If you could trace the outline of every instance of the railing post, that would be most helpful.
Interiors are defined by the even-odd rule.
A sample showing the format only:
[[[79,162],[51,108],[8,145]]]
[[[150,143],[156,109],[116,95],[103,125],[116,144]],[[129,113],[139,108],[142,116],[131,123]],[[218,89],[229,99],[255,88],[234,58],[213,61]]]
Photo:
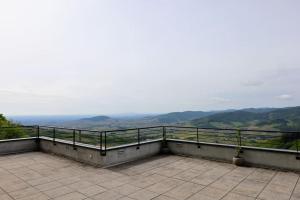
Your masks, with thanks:
[[[56,145],[56,140],[55,142],[56,134],[56,130],[57,129],[53,128],[53,137],[52,135],[53,139],[53,145]]]
[[[299,151],[299,147],[298,136],[296,139],[296,148],[297,152],[296,159],[299,160],[300,160]],[[298,132],[298,134],[299,134],[299,133]]]
[[[106,155],[107,143],[107,134],[105,130],[105,136],[104,140],[105,144],[105,150],[104,154]]]
[[[200,148],[199,137],[199,128],[196,128],[197,134],[197,142],[198,148]]]
[[[100,146],[101,150],[101,154],[102,156],[106,156],[106,146],[107,148],[106,143],[106,131],[100,133],[102,134],[100,135],[101,137],[100,136],[101,140],[101,148]],[[103,140],[104,142],[104,151],[103,148]],[[103,134],[104,132],[104,141],[103,138]]]
[[[240,148],[242,145],[242,141],[241,130],[239,130],[239,142]]]
[[[241,132],[241,131],[239,128],[237,131],[237,156],[239,156],[239,154],[243,152],[241,147],[242,147]]]
[[[166,128],[167,127],[163,126],[163,146],[166,147],[167,147],[166,133]]]
[[[100,155],[102,155],[102,132],[99,132],[98,137],[99,142],[98,140],[99,144]]]
[[[76,150],[77,149],[76,146],[76,131],[77,130],[73,129],[73,149]]]
[[[39,141],[40,137],[40,130],[38,129],[40,129],[38,125],[36,127],[36,142],[39,143],[40,139]]]
[[[161,148],[161,153],[164,154],[169,154],[170,152],[170,151],[167,144],[166,128],[166,127],[167,126],[162,126],[163,136]]]
[[[138,127],[137,132],[137,139],[138,145],[136,149],[139,149],[140,147],[140,130]]]
[[[81,143],[81,130],[78,130],[78,135],[79,133],[78,138],[79,142]]]

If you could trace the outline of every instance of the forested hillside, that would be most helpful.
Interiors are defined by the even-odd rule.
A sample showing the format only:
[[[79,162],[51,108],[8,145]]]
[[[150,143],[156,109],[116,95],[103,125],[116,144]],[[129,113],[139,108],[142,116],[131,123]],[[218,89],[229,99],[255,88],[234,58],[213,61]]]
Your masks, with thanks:
[[[200,127],[204,127],[227,128],[231,127],[238,128],[256,128],[263,129],[286,130],[300,130],[300,107],[292,107],[290,108],[283,108],[270,111],[266,112],[254,112],[242,110],[232,112],[222,113],[215,114],[210,116],[193,120],[191,122],[192,125]]]
[[[216,113],[217,112],[212,112],[194,111],[186,111],[184,112],[173,112],[165,114],[157,115],[158,116],[149,117],[150,120],[151,118],[154,122],[155,121],[162,123],[175,123],[180,122],[187,121],[195,119],[204,117],[209,116]]]
[[[23,137],[27,137],[27,135],[22,129],[18,128],[18,124],[16,124],[8,120],[1,114],[0,115],[0,140],[3,139],[10,139]]]

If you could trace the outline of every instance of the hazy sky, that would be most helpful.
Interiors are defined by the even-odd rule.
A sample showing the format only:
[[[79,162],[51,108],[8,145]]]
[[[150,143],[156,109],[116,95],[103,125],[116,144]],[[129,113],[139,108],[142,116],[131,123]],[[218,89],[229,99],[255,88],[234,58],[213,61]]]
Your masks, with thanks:
[[[105,114],[135,112],[139,113],[148,112],[152,113],[173,111],[196,110],[210,110],[247,107],[279,107],[300,105],[300,0],[248,0],[242,1],[218,0],[130,0],[68,0],[0,0],[0,112],[8,115],[17,114]]]

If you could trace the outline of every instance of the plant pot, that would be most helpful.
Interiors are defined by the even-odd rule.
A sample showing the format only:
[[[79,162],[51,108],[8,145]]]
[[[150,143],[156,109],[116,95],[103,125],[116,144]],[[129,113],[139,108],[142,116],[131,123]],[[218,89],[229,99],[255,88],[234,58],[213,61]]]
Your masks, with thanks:
[[[236,156],[234,157],[233,158],[233,164],[237,165],[238,166],[244,166],[245,162],[244,158]]]

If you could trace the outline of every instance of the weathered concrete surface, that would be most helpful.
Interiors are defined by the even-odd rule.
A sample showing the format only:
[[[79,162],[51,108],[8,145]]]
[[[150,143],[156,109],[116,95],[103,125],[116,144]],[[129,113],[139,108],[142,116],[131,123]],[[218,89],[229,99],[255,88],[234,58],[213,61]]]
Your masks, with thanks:
[[[18,139],[0,140],[0,155],[6,154],[21,153],[25,152],[36,151],[38,147],[38,145],[36,142],[35,138],[23,138],[25,139],[20,138]]]
[[[300,171],[300,160],[297,159],[298,154],[294,151],[284,150],[263,149],[257,148],[256,148],[247,147],[243,148],[243,156],[247,162],[253,164],[251,165],[262,167],[277,168],[281,169],[290,170]]]
[[[46,200],[50,199],[55,200],[154,200],[256,200],[300,200],[300,189],[299,174],[254,168],[237,167],[230,164],[199,159],[177,156],[158,156],[136,162],[120,165],[116,167],[106,169],[94,167],[60,157],[39,152],[35,152],[16,155],[0,156],[0,200]]]
[[[300,160],[296,159],[297,155],[295,151],[286,150],[272,149],[248,147],[242,147],[241,157],[243,157],[248,165],[253,166],[269,168],[282,169],[287,170],[300,171]],[[191,156],[223,161],[232,162],[232,158],[236,155],[236,147],[233,145],[211,144],[209,143],[200,143],[200,148],[198,148],[198,144],[196,142],[173,140],[168,140],[168,147],[173,154]]]
[[[42,137],[40,141],[40,150],[46,152],[52,153],[64,156],[73,159],[77,161],[99,166],[109,166],[132,161],[152,156],[157,154],[160,152],[161,144],[161,140],[145,143],[141,143],[139,148],[135,145],[125,145],[121,147],[115,148],[108,148],[105,156],[101,155],[100,149],[94,146],[77,143],[75,150],[73,147],[72,142],[67,141],[63,140],[56,140],[55,145],[53,144],[52,140],[44,137]]]
[[[102,157],[102,162],[104,166],[116,165],[117,164],[124,163],[149,157],[159,154],[161,149],[162,144],[161,140],[156,140],[158,141],[154,141],[140,144],[139,148],[138,149],[136,145],[127,146],[129,145],[122,146],[121,148],[112,148],[107,150],[106,154],[107,155]]]
[[[75,150],[73,147],[72,142],[63,140],[57,140],[55,146],[50,138],[41,137],[39,145],[34,138],[18,139],[0,141],[0,154],[4,154],[19,153],[39,150],[46,152],[57,154],[82,162],[93,165],[102,166],[100,167],[115,165],[141,159],[159,154],[162,146],[162,141],[158,140],[146,143],[142,143],[138,150],[136,144],[130,145],[126,145],[114,148],[108,148],[105,156],[101,155],[100,150],[94,146],[77,143]],[[281,169],[287,170],[300,171],[300,160],[296,159],[297,155],[295,151],[271,149],[243,147],[243,152],[241,155],[250,166]],[[232,145],[211,144],[207,143],[200,143],[200,148],[198,148],[198,144],[194,142],[174,140],[167,140],[168,147],[171,153],[178,155],[182,155],[205,158],[213,160],[232,162],[232,157],[236,155],[236,147]]]
[[[168,140],[167,144],[169,149],[173,154],[180,155],[184,155],[197,157],[206,158],[214,160],[217,160],[231,162],[234,155],[235,155],[236,151],[235,146],[233,145],[210,144],[206,143],[200,143],[200,148],[198,148],[198,144],[196,142],[192,142],[180,140]]]

